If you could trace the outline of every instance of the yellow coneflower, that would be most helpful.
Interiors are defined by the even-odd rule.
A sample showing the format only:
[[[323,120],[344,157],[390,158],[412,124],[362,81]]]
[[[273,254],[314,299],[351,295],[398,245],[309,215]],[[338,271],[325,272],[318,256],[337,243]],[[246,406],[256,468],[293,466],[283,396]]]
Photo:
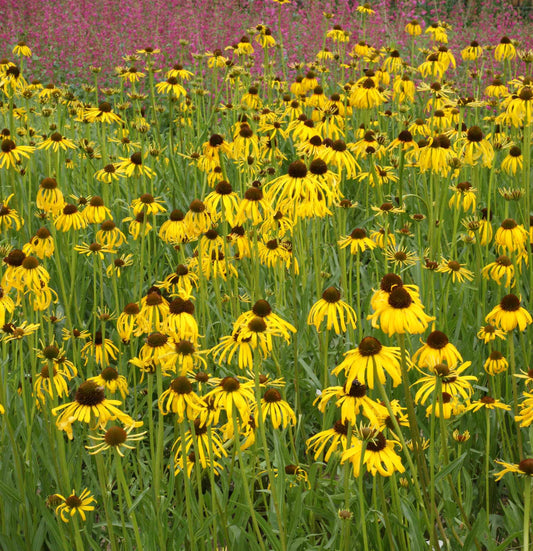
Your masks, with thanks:
[[[494,262],[490,263],[483,268],[481,272],[482,276],[486,279],[491,279],[501,286],[501,281],[505,276],[505,281],[504,286],[509,288],[515,286],[515,269],[511,259],[507,256],[503,255],[497,258]]]
[[[44,178],[40,184],[36,199],[36,207],[46,212],[50,212],[54,216],[58,215],[62,208],[64,207],[65,203],[63,195],[61,191],[58,187],[57,181],[53,178]]]
[[[359,252],[363,252],[368,249],[368,250],[372,250],[377,246],[376,243],[369,238],[365,230],[360,228],[357,228],[352,231],[350,235],[345,236],[338,240],[338,244],[341,249],[345,248],[350,247],[350,251],[353,256]]]
[[[87,223],[82,214],[75,205],[67,203],[63,208],[61,212],[54,221],[55,230],[66,232],[71,229],[78,230],[86,227]]]
[[[328,331],[333,328],[336,334],[347,331],[347,324],[355,330],[357,319],[356,314],[352,307],[342,301],[340,292],[334,287],[329,287],[322,293],[322,298],[313,305],[309,313],[307,320],[307,325],[314,325],[318,332],[325,318],[326,320],[326,328]]]
[[[191,300],[179,297],[175,297],[168,305],[168,313],[165,318],[164,326],[164,330],[173,337],[175,341],[188,340],[195,344],[198,342],[199,334],[198,325],[194,316],[195,307]]]
[[[480,58],[483,54],[483,49],[476,40],[472,40],[470,44],[461,51],[461,55],[464,60],[474,61]]]
[[[252,309],[240,315],[234,324],[233,334],[241,332],[250,321],[256,317],[261,318],[266,324],[267,331],[274,335],[280,335],[284,338],[286,342],[290,341],[291,333],[296,333],[296,328],[292,325],[273,312],[269,302],[261,298],[253,305]]]
[[[108,219],[101,222],[100,227],[95,237],[96,242],[108,249],[114,249],[115,247],[119,247],[126,242],[126,237],[123,232],[118,229],[112,220]]]
[[[474,390],[470,381],[477,381],[477,377],[472,375],[465,375],[461,374],[472,364],[468,361],[459,366],[453,367],[443,363],[439,363],[432,366],[428,366],[430,370],[430,374],[417,380],[415,384],[421,385],[415,396],[415,402],[424,405],[437,388],[437,380],[440,379],[441,388],[442,392],[447,393],[451,396],[460,396],[463,400],[468,401]]]
[[[462,209],[466,212],[471,209],[475,212],[477,189],[469,182],[461,182],[454,186],[450,186],[449,189],[455,192],[450,199],[448,204],[450,208]]]
[[[53,132],[49,137],[40,143],[37,147],[39,149],[43,149],[47,150],[52,148],[55,153],[61,148],[64,152],[68,149],[75,149],[76,145],[73,141],[69,139],[64,137],[61,133],[57,132]]]
[[[437,42],[446,43],[448,42],[447,33],[447,29],[452,27],[440,22],[436,23],[432,23],[426,30],[425,33],[430,35],[431,39]]]
[[[359,109],[370,109],[382,105],[385,101],[385,97],[372,78],[367,78],[360,84],[353,87],[350,97],[350,105]]]
[[[139,71],[135,66],[131,66],[118,76],[124,80],[128,80],[131,84],[137,82],[143,78],[144,78],[145,74]]]
[[[437,272],[450,274],[452,278],[452,282],[456,282],[461,283],[466,279],[468,281],[472,281],[474,277],[474,273],[471,271],[465,268],[465,264],[461,264],[455,260],[449,260],[442,259],[439,265],[436,270]]]
[[[185,215],[184,222],[189,238],[194,239],[198,237],[210,229],[214,223],[211,212],[204,203],[198,199],[194,199],[189,205],[189,209]]]
[[[21,56],[26,57],[31,57],[32,53],[31,50],[24,41],[20,41],[14,46],[13,50],[13,54]]]
[[[511,253],[515,251],[519,251],[524,248],[529,236],[528,232],[524,228],[522,224],[519,225],[514,219],[508,218],[502,222],[495,235],[495,241],[499,249]]]
[[[503,97],[507,96],[509,92],[507,87],[499,77],[497,77],[492,80],[490,85],[485,88],[485,94],[490,97],[496,98]]]
[[[224,409],[226,412],[229,420],[232,420],[234,410],[243,422],[247,422],[250,416],[252,405],[255,401],[252,382],[241,382],[235,377],[228,376],[220,380],[217,386],[204,397],[204,401],[212,398],[214,407]]]
[[[54,498],[62,502],[56,507],[55,512],[60,515],[61,520],[66,523],[76,514],[78,514],[84,522],[86,519],[86,512],[95,510],[92,504],[97,502],[86,487],[78,497],[73,489],[70,496],[65,497],[59,494],[54,494]]]
[[[98,196],[93,196],[88,203],[82,213],[83,217],[87,223],[98,224],[102,223],[104,220],[112,218],[111,212],[109,208],[105,206],[102,198]]]
[[[117,400],[109,400],[105,398],[104,388],[93,381],[85,381],[78,388],[75,394],[74,401],[58,406],[52,410],[52,414],[57,417],[56,424],[59,430],[66,431],[69,439],[73,438],[72,424],[76,421],[80,421],[89,424],[95,423],[100,427],[104,427],[110,419],[118,419],[126,425],[131,425],[135,424],[132,418],[116,407],[122,403]]]
[[[131,207],[133,208],[134,215],[137,215],[142,212],[147,215],[155,215],[166,211],[166,208],[160,203],[161,199],[158,197],[154,198],[151,194],[145,193],[131,203]]]
[[[122,123],[124,122],[117,114],[113,112],[111,104],[105,101],[99,103],[98,107],[91,107],[84,110],[83,115],[83,119],[91,123],[96,122],[96,121],[109,124],[116,123]]]
[[[213,215],[217,219],[222,219],[222,221],[227,221],[232,227],[235,222],[235,219],[239,210],[239,196],[234,192],[230,183],[224,180],[216,183],[215,190],[208,195],[205,199],[204,202],[207,208]]]
[[[127,217],[123,219],[123,222],[129,222],[128,232],[133,238],[135,240],[139,239],[142,235],[146,236],[152,229],[152,225],[147,221],[147,218],[144,213],[141,212],[134,217]]]
[[[15,168],[19,164],[20,164],[23,158],[29,158],[30,154],[35,150],[35,147],[29,146],[16,145],[14,141],[8,137],[4,137],[0,145],[0,169],[5,167],[6,169]]]
[[[496,61],[508,60],[512,60],[516,55],[516,48],[508,37],[505,36],[501,38],[500,42],[496,48],[494,54]]]
[[[92,256],[98,256],[101,260],[105,259],[104,253],[115,253],[116,251],[110,248],[108,248],[96,242],[89,244],[84,242],[74,247],[74,250],[89,257]]]
[[[155,173],[153,169],[147,166],[143,162],[141,152],[135,152],[128,158],[119,157],[121,162],[116,165],[116,172],[120,174],[124,174],[126,177],[139,176],[143,175],[149,178],[153,177]]]
[[[331,143],[331,147],[327,148],[324,152],[324,157],[323,159],[325,163],[330,164],[338,169],[340,174],[345,171],[346,178],[350,179],[356,176],[357,172],[360,172],[360,167],[352,154],[348,149],[346,143],[341,139],[337,139]]]
[[[523,157],[522,152],[520,147],[514,144],[509,150],[507,156],[503,160],[501,166],[502,170],[508,174],[514,175],[523,169]]]
[[[239,209],[233,222],[241,226],[246,220],[251,220],[252,225],[257,225],[273,214],[273,211],[270,200],[265,197],[261,188],[252,186],[245,191],[243,200],[241,201]]]
[[[353,439],[350,448],[343,452],[341,459],[341,464],[349,461],[352,465],[354,477],[358,477],[362,474],[360,470],[362,462],[373,477],[379,474],[386,477],[390,477],[396,472],[404,473],[405,469],[402,464],[400,458],[394,450],[396,445],[400,446],[399,442],[392,440],[388,440],[383,433],[371,428],[363,428],[360,432],[360,436],[365,440],[365,446],[359,438]]]
[[[375,301],[372,305],[376,312],[366,318],[372,320],[372,326],[377,327],[381,325],[382,330],[390,336],[394,334],[414,334],[421,333],[425,331],[430,321],[436,319],[428,315],[423,311],[424,307],[416,296],[413,296],[405,286],[395,285],[389,293],[387,300]]]
[[[128,386],[126,378],[118,373],[117,369],[111,366],[107,366],[99,375],[86,379],[89,381],[93,381],[97,383],[97,385],[109,390],[112,395],[119,391],[123,400],[125,400],[127,394],[129,394]]]
[[[435,403],[431,403],[426,409],[426,417],[430,417],[434,415],[435,417],[440,418],[449,419],[454,416],[463,413],[466,409],[464,405],[459,401],[457,397],[453,396],[447,392],[442,392],[440,396],[436,399]]]
[[[166,81],[159,82],[156,86],[156,91],[160,94],[165,94],[174,96],[176,98],[186,95],[186,91],[184,87],[180,84],[178,78],[175,76],[168,76]]]
[[[116,360],[119,352],[118,348],[113,343],[111,339],[103,338],[101,331],[96,331],[93,339],[89,340],[82,348],[80,352],[81,356],[84,360],[84,366],[88,363],[90,358],[93,357],[97,365],[108,365],[111,359]]]
[[[183,65],[178,63],[173,65],[173,67],[166,72],[166,77],[174,77],[179,78],[183,80],[189,80],[194,74],[190,71],[184,69]]]
[[[124,308],[122,312],[118,317],[117,322],[117,331],[123,343],[128,343],[130,340],[132,335],[138,336],[142,333],[142,329],[138,323],[138,317],[140,313],[140,307],[135,303],[129,303]]]
[[[20,326],[16,326],[11,323],[6,326],[2,327],[2,329],[5,333],[2,339],[3,342],[8,342],[16,340],[21,340],[25,337],[34,334],[39,328],[41,324],[30,324],[25,320]]]
[[[324,461],[328,462],[332,455],[338,451],[342,452],[346,450],[348,438],[347,437],[349,427],[347,421],[336,421],[332,428],[320,432],[310,438],[306,441],[306,445],[308,452],[314,452],[314,456],[315,462],[322,455],[325,450],[326,446],[329,446],[324,457]]]
[[[476,165],[479,159],[485,167],[490,167],[494,158],[494,151],[492,146],[489,141],[484,138],[482,130],[477,126],[471,126],[468,130],[465,138],[457,141],[458,154],[462,162],[468,165]]]
[[[166,220],[160,227],[158,235],[165,243],[177,244],[185,242],[194,237],[193,235],[189,236],[188,231],[188,227],[185,221],[185,215],[180,209],[175,209],[170,213],[169,220]]]
[[[436,52],[432,52],[427,56],[425,61],[418,67],[418,70],[424,78],[432,77],[438,79],[438,80],[442,79],[446,70],[446,65],[442,62],[438,53]]]
[[[26,256],[19,267],[17,267],[14,276],[16,283],[16,288],[22,291],[29,290],[35,293],[39,293],[45,285],[46,287],[50,280],[50,275],[44,266],[40,263],[38,259],[32,256]]]
[[[452,368],[458,363],[463,361],[462,356],[454,345],[450,343],[446,334],[437,330],[431,332],[423,346],[416,351],[411,360],[422,368],[427,367],[431,368],[436,365],[445,362]]]
[[[14,225],[17,231],[20,229],[24,222],[17,211],[9,206],[9,202],[15,194],[11,194],[4,201],[0,202],[0,229],[8,230]]]
[[[135,429],[135,425],[130,425],[125,428],[115,425],[110,427],[104,432],[99,433],[95,436],[90,434],[89,438],[93,441],[98,443],[91,446],[85,446],[91,456],[113,448],[120,456],[124,457],[123,449],[135,449],[134,446],[129,445],[129,442],[137,442],[143,439],[146,435],[146,431],[141,433],[131,434],[131,432]]]
[[[422,34],[422,29],[420,23],[416,20],[411,20],[405,27],[405,32],[412,36],[418,36]]]
[[[283,400],[280,392],[274,388],[268,388],[264,393],[260,403],[260,413],[263,418],[263,422],[269,417],[274,428],[284,428],[289,425],[296,425],[296,416],[294,412],[287,402]]]
[[[532,315],[526,309],[521,306],[521,302],[519,297],[513,294],[508,294],[501,299],[500,304],[495,307],[485,318],[486,322],[494,323],[500,329],[506,332],[513,331],[517,326],[520,331],[524,331],[529,324],[533,323]]]
[[[509,366],[508,362],[502,354],[497,350],[493,350],[489,355],[483,366],[485,370],[489,375],[494,376],[507,370]]]
[[[386,250],[385,256],[392,264],[398,268],[407,267],[415,265],[420,259],[415,252],[411,251],[404,247],[389,246]]]
[[[362,339],[358,347],[345,353],[345,359],[331,372],[337,376],[343,370],[346,376],[346,386],[350,388],[355,379],[359,380],[362,384],[366,385],[372,390],[375,386],[375,373],[382,384],[386,381],[385,372],[392,378],[394,387],[398,386],[401,382],[401,371],[399,361],[399,348],[383,346],[376,338],[367,336]]]
[[[109,163],[95,173],[95,178],[100,181],[104,183],[109,184],[113,182],[118,181],[121,176],[124,174],[117,172],[118,163]]]

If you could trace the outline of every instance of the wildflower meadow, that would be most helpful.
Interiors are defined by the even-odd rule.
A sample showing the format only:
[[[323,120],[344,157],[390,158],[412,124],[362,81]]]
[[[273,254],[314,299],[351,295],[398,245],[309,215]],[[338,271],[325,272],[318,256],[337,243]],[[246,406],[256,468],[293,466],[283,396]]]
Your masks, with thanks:
[[[532,245],[533,20],[526,2],[377,0],[373,2],[284,0],[68,2],[27,0],[0,4],[0,550],[166,550],[306,551],[533,550],[531,515],[533,474]]]

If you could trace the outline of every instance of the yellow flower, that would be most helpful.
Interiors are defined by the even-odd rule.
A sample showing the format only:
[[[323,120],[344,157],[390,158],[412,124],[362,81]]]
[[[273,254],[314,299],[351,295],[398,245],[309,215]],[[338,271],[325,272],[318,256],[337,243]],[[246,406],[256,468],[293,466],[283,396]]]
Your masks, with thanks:
[[[73,438],[72,424],[76,421],[80,421],[89,424],[94,422],[96,426],[104,427],[109,420],[118,418],[122,422],[127,425],[131,425],[135,423],[131,417],[120,410],[116,407],[122,403],[117,400],[108,400],[105,398],[104,389],[93,381],[86,381],[77,388],[74,401],[58,406],[52,410],[52,414],[56,416],[61,412],[57,419],[56,424],[59,430],[63,430],[67,432],[69,439]]]
[[[40,325],[41,324],[29,324],[25,320],[20,326],[16,326],[10,323],[7,328],[3,328],[3,331],[7,333],[3,337],[3,342],[7,342],[15,340],[21,340],[26,336],[31,335],[36,332]]]
[[[532,317],[527,310],[521,307],[521,303],[520,298],[513,294],[508,294],[502,298],[501,302],[484,318],[486,322],[494,323],[498,328],[506,332],[513,331],[518,325],[519,331],[524,331],[528,325],[533,322]]]
[[[343,370],[346,377],[346,385],[350,388],[355,379],[359,380],[362,384],[366,385],[372,390],[375,386],[375,378],[376,374],[381,383],[384,384],[386,379],[385,372],[392,378],[394,388],[401,383],[401,370],[399,361],[399,348],[383,346],[376,338],[368,336],[363,338],[356,349],[348,351],[345,355],[345,359],[331,372],[337,376]]]
[[[83,216],[75,205],[71,204],[66,204],[63,208],[60,215],[55,218],[54,223],[55,228],[59,231],[67,232],[71,229],[78,230],[87,226],[87,223]]]
[[[185,376],[177,376],[171,383],[169,388],[160,395],[158,403],[160,411],[164,414],[172,412],[177,414],[177,422],[179,423],[186,419],[190,420],[194,420],[198,415],[204,405],[203,401],[193,390],[191,381]]]
[[[72,489],[71,495],[66,498],[59,494],[55,494],[54,497],[62,501],[62,503],[56,507],[55,512],[60,515],[63,522],[68,523],[69,521],[69,516],[71,518],[78,513],[82,520],[86,521],[86,512],[94,510],[94,505],[91,504],[96,502],[95,498],[91,495],[90,491],[86,488],[78,497]]]
[[[115,253],[116,251],[110,248],[108,248],[96,242],[89,244],[84,242],[80,245],[76,245],[73,249],[81,254],[87,255],[87,257],[94,256],[98,256],[102,261],[105,257],[104,256],[105,253]]]
[[[265,392],[261,400],[260,407],[261,414],[264,422],[268,416],[271,419],[273,427],[276,429],[280,427],[285,428],[288,424],[295,425],[296,423],[296,416],[294,412],[286,401],[282,399],[280,392],[277,389],[269,388]]]
[[[95,178],[100,181],[109,184],[120,179],[118,178],[124,175],[117,172],[118,163],[112,164],[114,163],[109,163],[101,169],[95,173]]]
[[[209,392],[204,398],[207,401],[210,397],[214,400],[213,404],[215,408],[223,408],[226,412],[229,420],[233,419],[233,412],[236,411],[243,422],[248,421],[252,405],[256,401],[252,390],[253,382],[240,383],[238,379],[229,376],[222,379],[219,383],[216,388]]]
[[[522,475],[533,476],[533,459],[524,459],[518,464],[512,464],[501,461],[494,461],[498,464],[504,466],[504,470],[500,471],[501,472],[495,474],[496,481],[499,481],[505,474],[510,472]]]
[[[449,342],[448,337],[442,332],[437,330],[430,333],[424,345],[416,351],[412,358],[413,362],[418,364],[419,367],[432,367],[438,364],[445,362],[452,368],[458,363],[463,361],[462,357],[455,346]]]
[[[505,36],[501,38],[500,42],[496,48],[494,54],[496,61],[508,60],[512,60],[516,55],[516,50],[510,39]]]
[[[103,387],[108,390],[113,394],[119,391],[123,400],[125,400],[127,394],[129,394],[127,380],[123,375],[119,375],[118,371],[113,366],[107,366],[99,375],[86,379],[89,381],[94,381],[99,386]]]
[[[507,361],[499,351],[493,350],[489,355],[483,366],[485,370],[489,375],[493,376],[497,374],[501,373],[507,370],[509,366]]]
[[[477,189],[472,186],[469,182],[462,182],[448,188],[454,192],[454,194],[451,198],[448,204],[450,208],[455,208],[457,209],[462,208],[465,212],[471,209],[474,211],[476,206],[476,199]]]
[[[8,230],[14,225],[17,231],[19,230],[24,223],[24,221],[16,210],[10,207],[9,206],[9,202],[15,194],[12,194],[7,197],[8,198],[0,203],[0,229]]]
[[[91,456],[93,455],[109,449],[115,449],[120,456],[124,456],[122,449],[134,449],[134,446],[130,446],[128,442],[136,442],[142,440],[146,434],[146,431],[141,433],[131,434],[132,430],[137,426],[132,424],[126,427],[125,429],[117,425],[109,427],[106,431],[95,436],[91,434],[89,436],[90,439],[98,443],[92,446],[85,446]]]
[[[339,451],[339,446],[341,453],[347,449],[347,443],[348,423],[344,421],[336,421],[331,429],[323,430],[310,438],[305,442],[309,453],[310,452],[315,451],[314,458],[316,462],[324,451],[327,445],[330,444],[324,458],[327,463],[334,452]]]
[[[494,326],[495,325],[487,324],[478,331],[477,336],[479,339],[483,340],[485,344],[487,344],[492,341],[494,341],[497,337],[503,340],[505,340],[506,337],[504,332]]]
[[[123,162],[116,164],[116,173],[123,174],[127,177],[144,175],[149,178],[152,178],[155,173],[153,169],[143,164],[142,156],[141,152],[135,152],[128,158],[118,157]]]
[[[355,329],[357,320],[355,311],[346,303],[342,301],[340,292],[334,287],[329,287],[322,293],[322,298],[313,305],[309,313],[307,320],[307,325],[314,325],[319,332],[321,324],[326,318],[326,328],[328,331],[333,328],[337,334],[347,331],[347,325]]]
[[[412,20],[405,26],[405,30],[409,35],[414,36],[418,36],[422,33],[422,29],[419,22],[416,20]]]
[[[464,267],[465,265],[453,260],[448,261],[442,258],[440,265],[436,269],[437,272],[451,274],[452,278],[452,282],[457,282],[461,283],[465,280],[472,281],[474,277],[474,273]]]
[[[35,147],[29,146],[17,146],[13,140],[8,137],[5,137],[0,144],[0,169],[5,166],[8,170],[11,167],[16,168],[18,164],[20,164],[23,158],[29,158],[30,154],[35,150]]]
[[[20,41],[14,46],[13,50],[13,54],[21,56],[26,57],[31,57],[32,53],[30,48],[28,47],[24,41]]]
[[[94,354],[94,361],[99,365],[109,365],[109,358],[116,360],[119,350],[110,339],[103,338],[101,331],[96,331],[94,339],[87,342],[82,348],[80,352],[82,358],[84,358],[84,364],[87,365],[91,353]]]
[[[166,81],[161,82],[156,85],[156,89],[158,93],[163,94],[170,94],[177,98],[181,96],[186,96],[186,90],[179,82],[176,76],[169,76]]]
[[[387,300],[377,303],[374,314],[367,316],[367,319],[372,320],[372,327],[378,327],[380,323],[382,330],[390,336],[394,334],[414,334],[421,333],[425,331],[430,321],[436,319],[425,314],[423,305],[418,301],[414,300],[408,289],[404,286],[395,286],[392,289]]]
[[[145,214],[152,214],[154,215],[166,211],[165,207],[159,203],[160,198],[155,198],[150,194],[146,193],[143,194],[132,202],[131,206],[135,215],[137,215],[141,212]]]
[[[100,102],[98,107],[91,107],[84,110],[83,115],[83,119],[91,123],[98,121],[100,122],[109,124],[114,123],[122,123],[123,121],[117,114],[112,111],[112,107],[110,103],[106,102]]]
[[[40,143],[37,147],[39,149],[43,149],[47,150],[52,148],[54,152],[57,152],[60,148],[65,151],[68,149],[75,149],[76,147],[75,143],[71,140],[64,137],[61,133],[57,132],[53,132],[48,138]]]
[[[461,57],[465,60],[475,61],[483,55],[483,49],[476,40],[470,42],[470,45],[465,48],[461,51]]]
[[[352,439],[351,447],[346,450],[342,455],[341,460],[341,465],[347,461],[352,463],[354,477],[360,476],[361,456],[363,453],[363,462],[370,473],[374,476],[379,473],[382,476],[388,477],[397,472],[401,473],[405,471],[400,458],[394,450],[395,446],[401,446],[396,440],[387,440],[383,433],[370,429],[362,429],[366,437],[366,446],[359,438]]]
[[[513,264],[510,258],[504,255],[497,258],[494,262],[490,263],[482,269],[481,274],[486,279],[492,279],[500,286],[502,278],[505,277],[505,281],[504,286],[508,288],[513,287],[515,283],[514,279],[515,271]]]
[[[472,402],[466,407],[466,411],[472,411],[476,412],[483,408],[488,409],[500,409],[510,411],[512,406],[502,403],[499,399],[495,399],[489,396],[483,396],[480,400]]]
[[[62,193],[58,186],[57,181],[53,178],[44,178],[40,184],[36,199],[36,207],[44,211],[52,213],[55,217],[61,211],[65,204],[64,198]]]
[[[440,379],[442,392],[450,395],[451,397],[460,396],[467,402],[474,391],[470,381],[477,381],[477,377],[470,375],[461,375],[472,363],[468,361],[457,367],[451,367],[443,363],[436,364],[430,367],[431,374],[419,379],[415,384],[422,384],[415,396],[415,402],[423,405],[431,395],[437,389],[437,380]]]
[[[504,220],[496,232],[495,236],[495,240],[500,250],[505,250],[510,252],[522,250],[524,248],[529,236],[528,232],[524,228],[522,224],[518,225],[516,221],[510,218]]]

